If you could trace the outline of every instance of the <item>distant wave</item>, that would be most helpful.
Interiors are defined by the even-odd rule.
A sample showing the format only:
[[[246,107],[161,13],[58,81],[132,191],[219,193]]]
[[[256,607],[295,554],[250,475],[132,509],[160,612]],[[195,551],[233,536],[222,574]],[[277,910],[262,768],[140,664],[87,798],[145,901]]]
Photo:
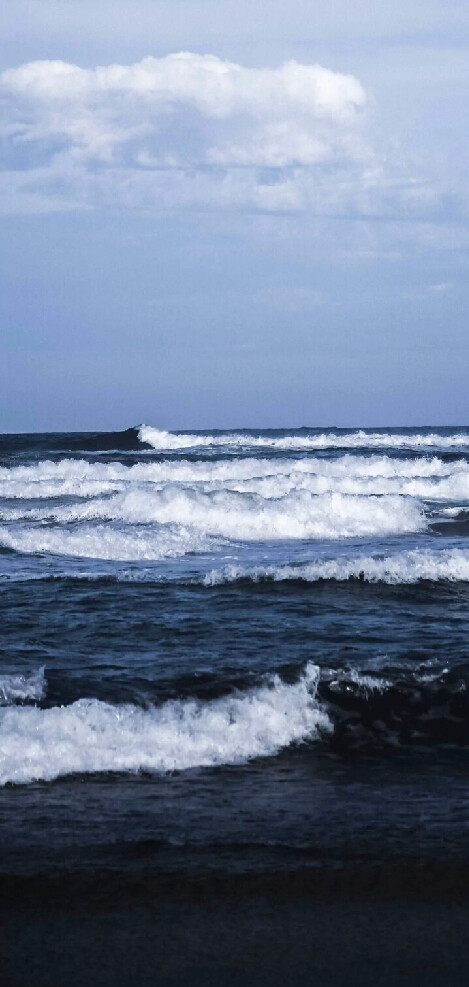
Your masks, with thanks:
[[[244,457],[225,446],[234,437],[224,433],[202,436],[207,444],[224,440],[216,456],[206,450],[202,458],[161,456],[158,460],[141,454],[138,461],[118,458],[108,462],[94,455],[29,461],[10,460],[10,465],[0,467],[0,551],[120,561],[155,561],[218,551],[234,543],[237,550],[248,543],[379,538],[429,531],[451,537],[468,537],[469,462],[466,456],[437,454],[418,455],[396,453],[395,449],[364,452],[359,442],[357,454],[338,448],[327,456],[312,448],[307,455],[289,446],[282,456],[269,455],[268,442],[322,441],[327,433],[315,435],[302,429],[301,434],[234,435],[235,440],[262,442],[265,448],[249,447]],[[345,568],[343,578],[398,579],[398,574],[383,569],[383,563],[365,561],[358,570]],[[379,433],[333,433],[338,442],[374,437]],[[414,434],[380,433],[379,439],[413,441]],[[420,562],[408,560],[400,574],[405,579],[405,566],[415,579]],[[439,436],[443,441],[461,440],[466,433]],[[454,560],[440,570],[448,572],[453,564],[460,573],[462,565]],[[424,431],[420,437],[426,441],[436,437]],[[184,437],[189,441],[201,438],[192,434]],[[67,435],[53,439],[67,443]],[[332,578],[341,578],[338,568]]]
[[[69,706],[46,709],[11,707],[0,711],[0,743],[2,750],[0,769],[0,784],[13,783],[22,784],[38,780],[49,780],[72,773],[155,771],[160,773],[191,768],[243,763],[253,758],[271,756],[292,743],[317,738],[320,732],[333,729],[328,717],[315,699],[319,674],[317,667],[310,663],[298,681],[290,686],[275,675],[268,684],[242,693],[204,703],[194,700],[168,702],[159,707],[143,709],[133,705],[117,706],[91,699],[83,699]]]
[[[336,431],[313,434],[300,434],[294,431],[280,436],[246,432],[202,434],[181,432],[173,433],[142,424],[138,430],[139,440],[156,450],[178,450],[209,446],[240,447],[261,447],[282,450],[295,449],[299,450],[337,448],[377,447],[382,448],[430,448],[451,449],[457,447],[469,447],[469,433],[456,433],[449,435],[436,432],[409,433],[369,432],[362,429],[344,433]]]
[[[38,456],[43,452],[55,455],[87,453],[140,453],[145,450],[165,453],[226,448],[227,451],[257,449],[301,452],[328,449],[382,448],[410,450],[469,450],[469,429],[435,429],[378,430],[333,428],[329,429],[308,428],[264,430],[260,429],[216,430],[209,432],[169,431],[142,424],[121,431],[103,432],[67,432],[0,435],[0,456],[21,455],[27,454]]]
[[[29,454],[38,455],[42,452],[58,454],[81,452],[109,452],[116,451],[129,452],[141,450],[141,443],[138,437],[138,427],[132,427],[125,430],[108,432],[58,432],[11,434],[0,434],[0,456],[6,455]]]
[[[469,551],[457,549],[435,551],[419,549],[402,552],[383,557],[373,556],[343,557],[329,560],[321,559],[311,562],[295,565],[245,567],[237,565],[226,566],[220,569],[214,569],[205,575],[204,582],[206,586],[215,586],[241,581],[261,582],[266,581],[280,582],[289,581],[317,582],[323,580],[346,581],[352,579],[374,583],[397,584],[413,584],[423,580],[436,582],[438,581],[465,582],[469,581]]]
[[[257,493],[266,498],[275,499],[297,490],[319,495],[334,492],[351,495],[399,495],[415,497],[425,500],[469,500],[469,463],[463,459],[447,462],[436,456],[429,458],[398,459],[385,455],[365,457],[346,455],[330,460],[317,457],[277,460],[257,458],[209,460],[192,462],[186,460],[136,463],[128,467],[119,462],[95,463],[84,460],[63,459],[58,462],[43,460],[34,464],[0,468],[0,498],[7,500],[40,500],[64,497],[91,498],[139,487],[141,491],[161,488],[171,483],[204,491],[224,490],[242,493]]]

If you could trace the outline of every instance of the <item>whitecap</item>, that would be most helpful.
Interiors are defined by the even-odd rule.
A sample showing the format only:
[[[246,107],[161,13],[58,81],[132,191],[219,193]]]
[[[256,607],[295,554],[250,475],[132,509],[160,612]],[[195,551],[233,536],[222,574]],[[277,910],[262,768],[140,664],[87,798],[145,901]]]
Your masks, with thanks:
[[[205,585],[214,586],[246,579],[255,582],[270,580],[278,582],[301,580],[312,583],[322,580],[344,581],[352,578],[372,583],[403,584],[417,583],[421,580],[436,581],[469,581],[469,550],[449,549],[437,550],[415,549],[382,556],[363,555],[352,557],[340,557],[332,559],[320,559],[296,565],[274,565],[251,567],[232,565],[212,570],[203,577]]]
[[[142,424],[138,431],[139,440],[157,450],[172,450],[212,446],[237,447],[261,447],[282,450],[296,449],[301,450],[311,449],[372,447],[387,448],[439,448],[444,449],[469,447],[469,433],[460,433],[446,435],[436,432],[412,433],[369,432],[362,429],[347,433],[329,432],[310,434],[301,434],[295,433],[280,436],[261,434],[223,432],[211,435],[190,433],[172,433]]]
[[[0,546],[22,553],[63,555],[72,557],[122,561],[157,560],[180,557],[190,553],[208,551],[211,546],[210,540],[199,532],[182,528],[172,528],[130,527],[121,531],[104,524],[83,524],[73,528],[42,525],[36,526],[0,527]]]
[[[246,493],[257,493],[270,500],[296,490],[306,490],[315,494],[333,492],[362,495],[373,493],[378,495],[395,494],[428,499],[468,500],[469,496],[469,464],[464,458],[449,463],[436,456],[401,460],[386,455],[354,456],[347,454],[331,460],[311,456],[306,458],[270,459],[254,457],[191,462],[186,460],[136,463],[129,467],[118,462],[102,463],[66,459],[55,462],[44,460],[38,463],[7,468],[0,466],[0,497],[8,501],[56,499],[61,497],[94,498],[132,489],[155,490],[174,484],[206,492],[218,490]],[[7,507],[3,512],[4,516],[14,517],[15,509],[9,515]],[[19,504],[15,511],[18,516],[23,508]]]
[[[0,711],[0,745],[2,752],[0,767],[0,784],[13,783],[22,784],[38,780],[49,780],[73,773],[152,771],[161,773],[192,768],[239,764],[258,757],[270,757],[291,744],[317,739],[321,733],[332,731],[331,721],[315,700],[320,670],[310,662],[299,680],[293,684],[287,684],[276,674],[265,685],[204,703],[196,700],[172,701],[145,709],[130,704],[118,706],[92,699],[83,699],[68,706],[45,709],[11,707]]]

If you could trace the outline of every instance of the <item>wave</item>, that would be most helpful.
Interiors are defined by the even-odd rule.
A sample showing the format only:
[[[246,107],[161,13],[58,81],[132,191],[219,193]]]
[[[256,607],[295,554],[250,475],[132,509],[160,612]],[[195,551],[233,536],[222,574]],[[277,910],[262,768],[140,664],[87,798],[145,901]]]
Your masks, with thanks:
[[[354,495],[404,495],[426,500],[469,500],[469,464],[465,459],[447,463],[437,457],[400,460],[388,456],[356,457],[346,455],[332,461],[319,458],[276,460],[254,458],[191,462],[184,460],[176,462],[140,463],[128,466],[117,463],[91,463],[85,460],[41,461],[35,464],[0,469],[0,497],[6,500],[37,500],[71,497],[86,499],[124,491],[129,488],[156,489],[168,484],[190,485],[203,491],[219,489],[242,493],[257,493],[271,500],[297,490],[305,490],[316,495],[333,492]]]
[[[110,584],[117,583],[142,583],[158,585],[204,586],[208,588],[239,583],[276,583],[359,582],[390,585],[414,585],[420,582],[461,583],[469,582],[469,551],[461,549],[413,549],[386,555],[341,556],[334,558],[318,558],[309,562],[247,566],[232,563],[206,572],[162,570],[150,564],[146,567],[137,563],[146,561],[152,562],[186,553],[187,549],[194,551],[194,542],[158,543],[156,538],[145,540],[143,531],[136,548],[131,532],[127,535],[107,529],[101,542],[99,530],[89,529],[90,545],[86,546],[79,533],[46,531],[38,535],[36,530],[25,532],[23,537],[11,537],[12,552],[41,553],[87,558],[86,551],[95,553],[92,557],[106,561],[120,561],[115,556],[128,554],[128,558],[122,557],[121,562],[137,562],[134,567],[88,572],[59,567],[54,571],[14,571],[0,574],[0,582],[49,582],[66,581]]]
[[[376,556],[360,556],[352,558],[320,559],[313,562],[291,565],[246,567],[234,565],[212,570],[203,577],[205,586],[214,586],[243,581],[259,582],[268,581],[276,582],[293,581],[312,583],[325,580],[345,581],[354,579],[371,583],[400,584],[413,584],[422,581],[432,581],[469,582],[469,552],[457,549],[436,551],[423,549],[405,551],[384,557]]]
[[[63,555],[72,557],[122,561],[157,560],[176,558],[192,553],[209,551],[214,545],[209,538],[197,532],[180,527],[176,529],[167,528],[151,529],[133,527],[126,530],[118,530],[105,524],[89,525],[84,524],[72,530],[57,527],[39,526],[24,526],[19,529],[0,527],[0,545],[18,553]]]
[[[31,701],[38,701],[44,698],[46,686],[45,681],[45,671],[43,667],[28,675],[18,674],[9,674],[0,675],[0,706],[6,706],[20,702]]]
[[[209,447],[261,447],[282,450],[295,449],[299,450],[341,448],[401,448],[406,449],[433,448],[448,449],[469,447],[469,433],[456,433],[449,435],[436,432],[397,433],[359,430],[344,432],[327,432],[312,434],[299,434],[295,432],[291,434],[276,435],[246,432],[242,433],[231,433],[223,432],[210,434],[177,432],[173,433],[142,424],[138,430],[138,436],[141,442],[156,450],[162,451]]]
[[[39,455],[43,452],[62,454],[68,452],[93,452],[97,453],[119,451],[126,452],[141,451],[141,442],[138,438],[138,426],[124,430],[109,432],[61,432],[6,434],[0,434],[0,456],[22,455],[27,454]]]
[[[262,685],[206,701],[197,698],[170,700],[158,706],[117,705],[90,698],[79,700],[70,705],[47,708],[12,705],[0,709],[0,785],[49,781],[66,775],[108,772],[168,772],[242,764],[259,757],[271,758],[292,745],[321,740],[328,750],[341,754],[353,751],[373,751],[409,747],[426,750],[440,745],[467,748],[469,741],[467,726],[469,713],[467,665],[450,667],[433,662],[415,666],[411,661],[400,667],[382,658],[379,673],[352,668],[321,668],[309,662],[298,680],[291,685],[275,674]],[[28,689],[26,676],[10,696],[9,703],[39,698],[40,687]],[[41,682],[41,672],[31,676],[31,681]]]
[[[30,708],[9,708],[0,711],[0,738],[3,754],[0,770],[0,784],[23,784],[38,780],[50,780],[73,773],[152,771],[162,773],[193,768],[245,763],[256,757],[270,757],[291,744],[311,740],[332,729],[328,716],[318,705],[316,695],[319,673],[316,666],[309,663],[298,681],[290,686],[274,675],[269,683],[242,693],[203,703],[197,700],[171,701],[160,706],[143,709],[133,705],[116,706],[93,699],[82,699],[69,706],[46,709]]]
[[[426,749],[441,745],[466,748],[469,742],[467,726],[469,715],[468,684],[468,665],[450,668],[441,665],[435,668],[426,667],[399,669],[388,665],[388,677],[364,674],[354,669],[321,672],[322,688],[318,694],[334,725],[331,743],[333,749],[342,752],[357,750],[377,750],[407,747]]]
[[[97,558],[138,559],[162,558],[203,551],[215,545],[215,540],[242,542],[311,539],[333,539],[411,533],[423,529],[426,524],[419,502],[400,497],[358,497],[335,494],[316,496],[302,490],[271,501],[254,494],[242,494],[224,491],[205,493],[174,487],[152,492],[136,490],[85,503],[60,506],[42,511],[11,512],[8,520],[42,521],[41,525],[0,526],[0,546],[18,551],[63,553]],[[122,531],[101,522],[124,523],[128,530]],[[76,525],[72,530],[64,529],[64,525]]]
[[[104,432],[39,433],[0,435],[0,456],[32,455],[37,456],[42,453],[61,454],[82,452],[100,454],[118,453],[129,454],[145,451],[171,452],[226,447],[228,451],[235,449],[263,448],[275,451],[354,448],[431,449],[453,450],[469,448],[469,433],[467,429],[407,429],[402,431],[383,429],[328,429],[308,428],[268,430],[249,430],[201,432],[171,432],[142,424],[122,431]]]

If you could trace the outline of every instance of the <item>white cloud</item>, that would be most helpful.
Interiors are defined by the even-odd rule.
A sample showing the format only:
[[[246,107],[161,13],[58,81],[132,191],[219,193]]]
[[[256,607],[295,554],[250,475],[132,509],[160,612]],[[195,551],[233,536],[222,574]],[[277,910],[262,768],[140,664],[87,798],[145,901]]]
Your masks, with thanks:
[[[86,204],[107,200],[134,207],[228,206],[275,210],[305,209],[312,197],[332,209],[332,199],[340,204],[347,189],[370,169],[372,155],[362,136],[362,119],[367,100],[362,86],[355,77],[291,61],[276,69],[251,69],[211,56],[184,52],[160,58],[148,57],[133,65],[113,65],[88,70],[60,61],[38,61],[5,71],[0,77],[1,93],[7,108],[4,141],[9,157],[9,193],[13,210],[42,199]]]
[[[422,222],[439,226],[444,218],[457,218],[444,184],[402,159],[399,149],[394,153],[390,134],[387,155],[373,148],[367,95],[358,79],[315,65],[290,61],[275,69],[246,67],[214,56],[181,52],[160,58],[148,57],[130,66],[116,64],[87,69],[61,61],[33,61],[0,73],[0,97],[6,109],[2,136],[6,159],[0,179],[0,211],[29,212],[109,205],[144,210],[206,209],[305,214],[403,222],[410,228]],[[452,195],[461,216],[464,196]]]

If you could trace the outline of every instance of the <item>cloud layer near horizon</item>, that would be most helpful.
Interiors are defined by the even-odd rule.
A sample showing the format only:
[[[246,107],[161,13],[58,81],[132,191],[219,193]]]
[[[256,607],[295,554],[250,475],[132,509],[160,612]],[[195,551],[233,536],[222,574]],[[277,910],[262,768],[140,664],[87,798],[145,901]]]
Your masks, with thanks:
[[[174,207],[180,205],[243,207],[270,210],[298,210],[309,206],[337,212],[369,181],[376,164],[361,130],[367,97],[356,77],[290,61],[275,69],[250,69],[214,56],[182,52],[161,58],[147,57],[132,65],[113,65],[88,70],[60,61],[36,61],[2,72],[0,86],[7,109],[4,133],[9,161],[6,176],[13,211],[107,202],[136,207]]]

